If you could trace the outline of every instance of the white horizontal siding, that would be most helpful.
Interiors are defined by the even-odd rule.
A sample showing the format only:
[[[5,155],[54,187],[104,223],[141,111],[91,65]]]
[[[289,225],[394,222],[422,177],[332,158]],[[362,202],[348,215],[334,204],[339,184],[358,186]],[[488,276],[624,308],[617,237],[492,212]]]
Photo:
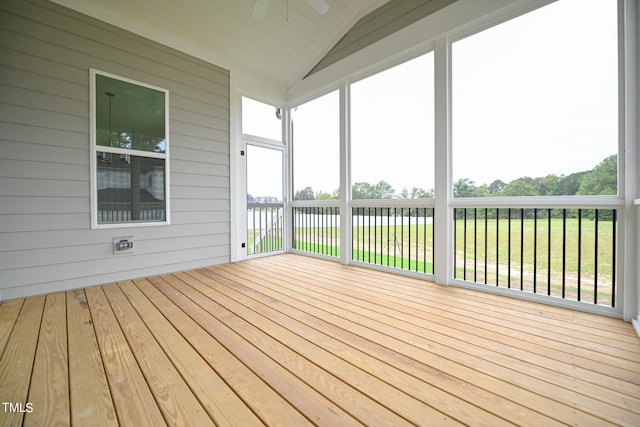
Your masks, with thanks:
[[[0,300],[85,286],[226,262],[230,260],[229,89],[229,71],[220,68],[44,0],[7,0],[0,3]],[[168,89],[170,93],[170,145],[171,225],[163,226],[91,230],[90,223],[89,67]],[[129,255],[113,255],[112,242],[114,237],[133,235],[135,252]]]

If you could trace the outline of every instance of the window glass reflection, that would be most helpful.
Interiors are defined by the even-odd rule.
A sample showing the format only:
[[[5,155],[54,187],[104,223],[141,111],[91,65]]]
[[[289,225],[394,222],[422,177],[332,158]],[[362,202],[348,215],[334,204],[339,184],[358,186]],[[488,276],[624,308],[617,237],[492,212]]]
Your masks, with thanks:
[[[161,159],[122,155],[113,153],[97,152],[97,187],[98,209],[98,223],[110,223],[128,221],[164,221],[166,217],[165,210],[165,160]]]
[[[100,75],[96,75],[96,144],[101,146],[130,149],[160,153],[164,153],[166,149],[165,104],[165,94],[160,91]]]

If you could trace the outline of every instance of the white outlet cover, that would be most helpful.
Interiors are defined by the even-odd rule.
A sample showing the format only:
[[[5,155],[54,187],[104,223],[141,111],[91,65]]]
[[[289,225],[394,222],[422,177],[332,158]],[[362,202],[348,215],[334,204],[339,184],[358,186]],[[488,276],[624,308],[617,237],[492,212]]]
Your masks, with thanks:
[[[123,236],[121,237],[114,237],[113,240],[113,254],[116,255],[129,254],[133,253],[134,248],[133,247],[125,249],[118,250],[118,244],[123,240],[125,240],[132,243],[133,245],[133,236]]]

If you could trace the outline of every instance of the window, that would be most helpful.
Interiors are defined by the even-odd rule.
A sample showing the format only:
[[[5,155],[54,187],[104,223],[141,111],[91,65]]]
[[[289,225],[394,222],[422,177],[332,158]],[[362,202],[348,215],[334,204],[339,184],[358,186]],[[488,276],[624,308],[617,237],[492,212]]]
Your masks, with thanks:
[[[617,2],[612,0],[562,0],[456,42],[452,45],[452,120],[454,197],[512,196],[617,195],[618,112]]]
[[[355,83],[351,85],[351,157],[352,199],[413,198],[433,198],[434,178],[434,54],[429,53]]]
[[[282,141],[282,132],[281,109],[243,96],[242,101],[242,130],[243,134],[256,136],[275,141]]]
[[[294,200],[339,199],[340,173],[339,100],[339,94],[337,90],[321,97],[308,102],[292,110],[293,168]]]
[[[168,91],[91,69],[92,99],[92,135],[94,176],[93,180],[93,226],[151,223],[168,223],[168,151],[169,147],[168,116]]]

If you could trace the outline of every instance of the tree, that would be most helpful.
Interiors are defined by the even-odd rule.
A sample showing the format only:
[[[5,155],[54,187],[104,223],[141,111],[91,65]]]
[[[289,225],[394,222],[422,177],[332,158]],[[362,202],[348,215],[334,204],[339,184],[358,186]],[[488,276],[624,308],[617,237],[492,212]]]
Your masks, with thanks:
[[[352,199],[369,199],[375,197],[372,197],[374,190],[372,185],[366,182],[357,182],[352,185]]]
[[[557,195],[573,195],[577,194],[583,177],[583,176],[589,172],[578,172],[565,176],[561,175],[558,182]]]
[[[294,200],[313,200],[315,199],[314,192],[312,188],[308,186],[296,192],[294,196]]]
[[[395,197],[395,190],[390,184],[383,180],[380,180],[375,186],[375,198],[384,199],[389,199]]]
[[[582,195],[613,195],[617,194],[617,155],[612,155],[606,158],[590,171],[586,173],[583,177],[577,194]]]
[[[550,174],[544,177],[536,179],[536,187],[540,195],[545,196],[550,196],[557,195],[559,187],[560,177],[554,174]]]
[[[395,197],[395,191],[391,185],[382,179],[381,181],[374,185],[364,182],[358,182],[353,184],[352,189],[352,199],[389,199]]]
[[[331,200],[334,198],[332,194],[321,191],[318,191],[315,196],[315,199],[318,200]]]
[[[537,189],[525,178],[519,178],[508,183],[501,191],[500,195],[505,196],[538,196],[539,194]]]
[[[471,197],[475,196],[476,187],[475,186],[475,182],[468,178],[461,178],[454,183],[453,187],[454,197]]]
[[[433,198],[434,194],[433,190],[426,190],[422,188],[417,187],[413,187],[410,191],[404,187],[400,194],[400,198],[407,199],[416,199]]]
[[[487,188],[487,193],[493,195],[499,193],[506,185],[506,183],[501,180],[497,179],[496,178]]]

